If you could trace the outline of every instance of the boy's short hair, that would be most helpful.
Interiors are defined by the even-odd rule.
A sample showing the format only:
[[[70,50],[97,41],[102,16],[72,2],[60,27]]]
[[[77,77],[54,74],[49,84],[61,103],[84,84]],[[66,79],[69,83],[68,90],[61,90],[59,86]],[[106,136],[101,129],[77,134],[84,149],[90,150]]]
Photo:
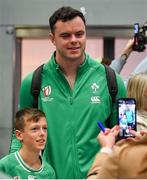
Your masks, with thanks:
[[[71,20],[76,17],[78,16],[81,17],[82,21],[83,19],[84,24],[86,24],[86,21],[84,16],[83,13],[78,10],[73,8],[69,6],[64,6],[60,8],[55,11],[49,19],[49,23],[50,27],[52,33],[54,33],[55,27],[56,22],[59,20],[62,20],[60,21],[65,22]]]
[[[18,111],[15,116],[15,125],[14,123],[15,130],[24,130],[25,124],[25,122],[31,122],[29,121],[38,122],[41,117],[45,117],[45,113],[40,110],[36,108],[25,108],[23,109]]]

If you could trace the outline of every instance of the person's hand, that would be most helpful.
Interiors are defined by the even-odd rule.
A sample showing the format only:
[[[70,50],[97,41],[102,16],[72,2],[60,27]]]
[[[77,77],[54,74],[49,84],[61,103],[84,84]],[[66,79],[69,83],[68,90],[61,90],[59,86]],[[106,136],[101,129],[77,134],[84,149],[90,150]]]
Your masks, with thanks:
[[[136,132],[138,131],[130,130],[130,133],[135,137],[133,138],[128,138],[125,140],[130,141],[140,141],[140,140],[142,137],[143,136],[146,134],[147,134],[147,130],[143,130]]]
[[[135,137],[129,137],[125,139],[123,139],[117,142],[117,143],[115,144],[120,145],[128,141],[133,141],[131,142],[135,141],[134,142],[140,141],[140,140],[142,137],[143,136],[146,134],[147,134],[147,130],[143,130],[136,132],[138,131],[130,130],[130,133]]]
[[[102,148],[103,147],[107,147],[112,148],[115,143],[115,140],[119,132],[119,126],[117,125],[115,126],[111,129],[106,128],[104,133],[103,131],[102,133],[102,130],[97,137],[97,139],[99,142]]]
[[[140,134],[143,135],[147,134],[147,130],[142,130],[141,129]]]

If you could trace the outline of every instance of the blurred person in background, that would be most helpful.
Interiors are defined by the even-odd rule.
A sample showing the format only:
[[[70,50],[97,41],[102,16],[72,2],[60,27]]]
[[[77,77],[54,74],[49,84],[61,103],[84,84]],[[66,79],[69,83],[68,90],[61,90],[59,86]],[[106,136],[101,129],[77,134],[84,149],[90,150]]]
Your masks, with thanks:
[[[143,73],[142,73],[132,76],[129,80],[127,86],[127,91],[128,97],[133,98],[137,99],[136,100],[137,117],[137,130],[142,130],[147,129],[147,74]]]

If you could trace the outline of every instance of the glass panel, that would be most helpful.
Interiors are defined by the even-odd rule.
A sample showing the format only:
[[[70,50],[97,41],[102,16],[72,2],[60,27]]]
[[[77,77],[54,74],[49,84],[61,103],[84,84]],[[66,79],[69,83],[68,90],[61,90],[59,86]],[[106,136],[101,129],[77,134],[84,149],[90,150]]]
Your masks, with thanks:
[[[86,44],[86,52],[89,53],[90,56],[95,59],[101,58],[103,55],[103,38],[99,38],[95,37],[93,38],[88,38]]]
[[[22,60],[21,58],[22,65],[21,70],[22,68],[21,75],[22,79],[29,73],[36,69],[38,66],[48,61],[48,60],[50,56],[54,50],[54,47],[52,43],[47,39],[23,39],[22,42]]]

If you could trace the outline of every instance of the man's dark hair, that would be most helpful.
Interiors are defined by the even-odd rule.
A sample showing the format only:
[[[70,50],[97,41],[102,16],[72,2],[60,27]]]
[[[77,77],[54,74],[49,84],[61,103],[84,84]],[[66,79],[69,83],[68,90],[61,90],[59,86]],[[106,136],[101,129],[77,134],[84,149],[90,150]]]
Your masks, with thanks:
[[[34,121],[32,122],[37,122],[41,119],[39,118],[45,117],[45,113],[40,110],[36,108],[25,108],[23,109],[18,111],[15,116],[15,129],[18,130],[24,130],[25,124],[27,122]]]
[[[86,24],[86,21],[84,16],[83,13],[78,10],[75,9],[69,6],[65,6],[67,7],[62,7],[55,11],[49,19],[49,23],[51,32],[54,33],[55,27],[56,22],[59,20],[62,20],[60,21],[65,22],[71,20],[76,17],[78,16],[81,17],[82,21],[83,19],[84,24]]]

